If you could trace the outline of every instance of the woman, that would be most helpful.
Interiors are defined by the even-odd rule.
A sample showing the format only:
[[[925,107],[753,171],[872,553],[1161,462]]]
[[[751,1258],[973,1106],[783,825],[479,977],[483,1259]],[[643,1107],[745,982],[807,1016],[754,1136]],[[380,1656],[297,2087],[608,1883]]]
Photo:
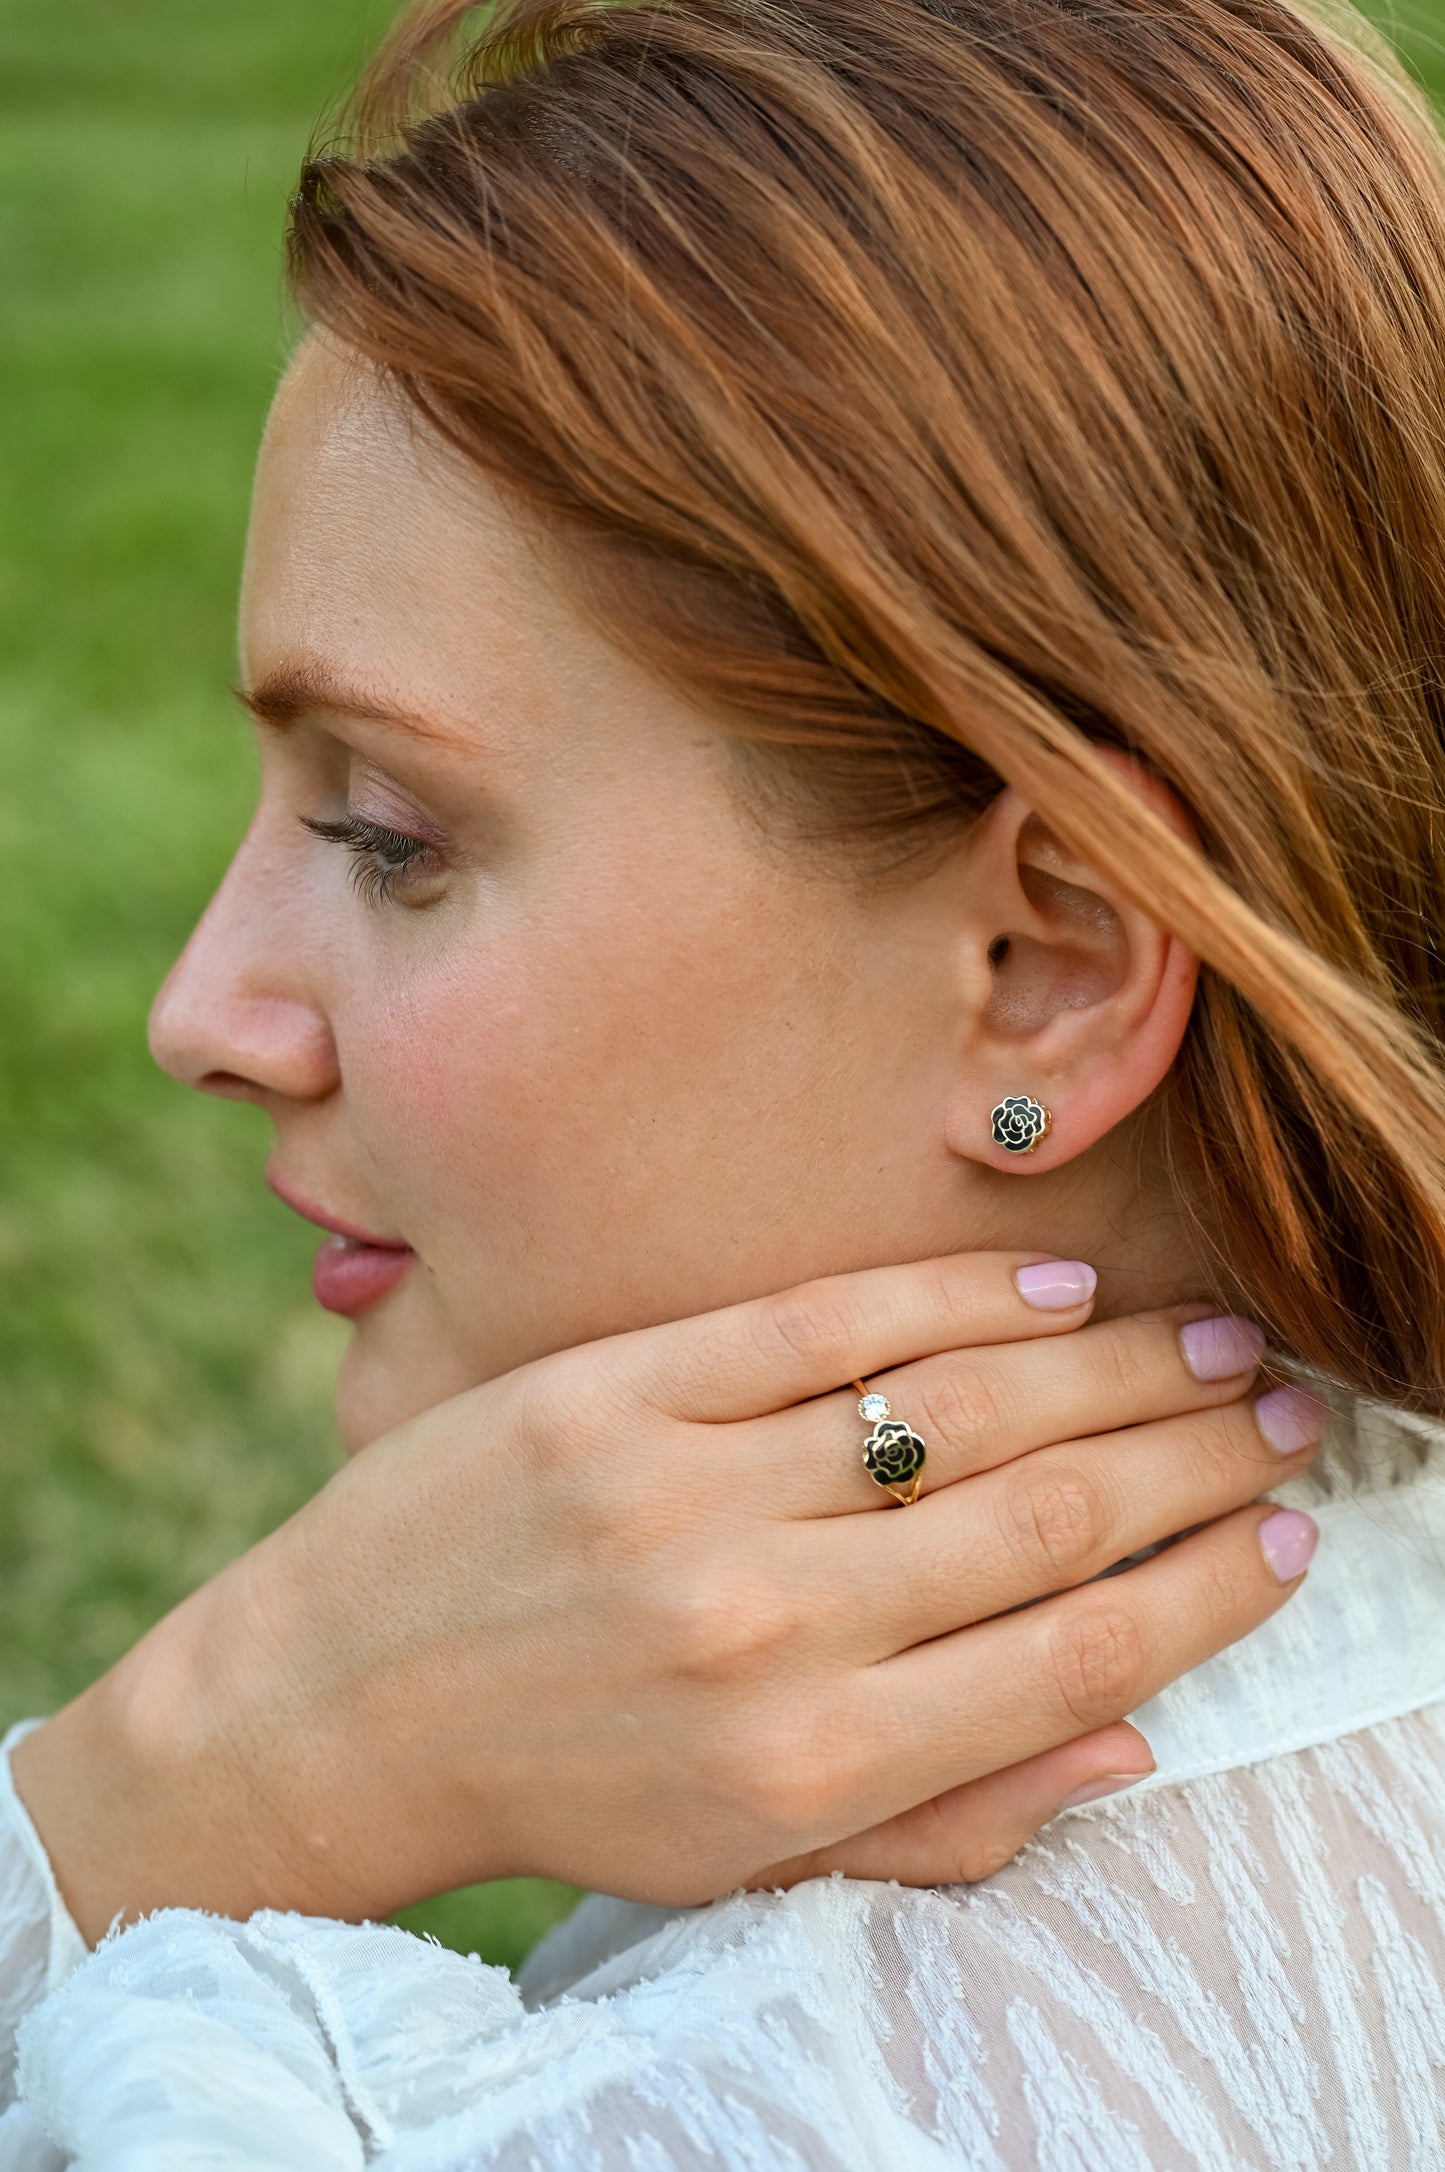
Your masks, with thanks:
[[[193,1603],[103,1692],[17,1744],[11,1982],[30,1985],[8,2141],[16,2163],[464,2166],[1425,2166],[1438,2161],[1445,2045],[1441,1564],[1430,1546],[1445,1395],[1439,664],[1445,183],[1427,130],[1383,65],[1271,0],[929,5],[922,0],[683,0],[674,8],[506,8],[470,49],[461,98],[388,145],[465,6],[432,8],[395,40],[364,108],[372,149],[312,166],[295,207],[292,266],[316,325],[279,398],[259,473],[243,610],[244,690],[263,727],[263,799],[232,873],[156,1008],[156,1052],[189,1083],[262,1101],[277,1122],[276,1187],[337,1232],[319,1287],[359,1321],[340,1401],[356,1459],[327,1503]],[[1150,1780],[1071,1810],[1017,1862],[965,1892],[865,1883],[880,1872],[923,1879],[950,1788],[1127,1712],[1193,1657],[1169,1630],[1209,1593],[1213,1644],[1273,1619],[1147,1705]],[[593,1903],[533,1963],[528,2011],[505,1980],[397,1933],[325,1919],[392,1903],[407,1839],[440,1883],[475,1854],[485,1804],[499,1867],[566,1869],[674,1910],[739,1882],[766,1887],[681,1914]],[[570,1576],[590,1529],[594,1640],[549,1663],[545,1622],[572,1619],[536,1517],[486,1652],[565,1735],[572,1817],[527,1784],[526,1703],[407,1807],[407,1768],[465,1696],[472,1560],[537,1475]],[[669,1736],[667,1704],[594,1695],[614,1624],[665,1556],[670,1667],[712,1725]],[[314,1916],[156,1914],[72,1969],[45,1939],[45,1846],[88,1935],[148,1893],[245,1910],[280,1881]],[[347,1724],[353,1673],[391,1682],[398,1835],[352,1813]],[[1324,1404],[1297,1386],[1251,1396],[1258,1322],[1339,1408],[1321,1478],[1304,1476]],[[426,1615],[430,1677],[388,1582],[422,1534],[455,1605]],[[144,1863],[156,1799],[192,1804],[210,1836]],[[896,1517],[838,1449],[861,1417]],[[107,1821],[144,1864],[108,1887]],[[758,1712],[783,1659],[801,1696]],[[1126,1575],[1089,1579],[1209,1517]],[[271,1751],[308,1738],[287,1792]]]

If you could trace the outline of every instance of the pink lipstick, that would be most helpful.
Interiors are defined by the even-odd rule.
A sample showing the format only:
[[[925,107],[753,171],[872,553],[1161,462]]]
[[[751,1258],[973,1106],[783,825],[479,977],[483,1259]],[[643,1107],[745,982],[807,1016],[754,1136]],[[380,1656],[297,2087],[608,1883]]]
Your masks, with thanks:
[[[358,1316],[390,1292],[402,1278],[417,1256],[410,1248],[359,1244],[350,1238],[333,1234],[321,1246],[313,1263],[312,1286],[316,1301],[326,1310],[349,1318]]]
[[[353,1319],[374,1305],[395,1288],[418,1256],[410,1246],[376,1236],[325,1212],[268,1170],[267,1183],[274,1193],[298,1215],[330,1233],[315,1257],[312,1279],[313,1294],[323,1309]]]

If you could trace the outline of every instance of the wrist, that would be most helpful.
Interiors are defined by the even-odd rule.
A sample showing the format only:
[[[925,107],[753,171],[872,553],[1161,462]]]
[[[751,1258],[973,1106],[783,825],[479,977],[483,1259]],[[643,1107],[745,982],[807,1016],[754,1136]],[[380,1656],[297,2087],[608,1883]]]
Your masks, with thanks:
[[[313,1890],[314,1865],[295,1837],[305,1826],[306,1767],[287,1739],[284,1700],[269,1698],[252,1673],[248,1644],[226,1633],[220,1581],[196,1594],[160,1623],[100,1680],[16,1746],[11,1757],[16,1789],[49,1856],[61,1897],[87,1944],[94,1944],[115,1921],[165,1906],[194,1907],[243,1919],[262,1906],[330,1911],[333,1895]]]

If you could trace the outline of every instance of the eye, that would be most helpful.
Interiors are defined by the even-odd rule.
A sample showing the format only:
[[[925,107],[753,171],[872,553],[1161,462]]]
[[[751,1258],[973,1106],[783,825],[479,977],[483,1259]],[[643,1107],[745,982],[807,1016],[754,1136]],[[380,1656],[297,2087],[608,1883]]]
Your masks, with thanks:
[[[385,903],[403,888],[409,876],[437,862],[434,848],[421,839],[355,814],[349,814],[331,822],[302,816],[303,827],[322,840],[345,846],[352,856],[351,880],[358,895],[371,906]]]

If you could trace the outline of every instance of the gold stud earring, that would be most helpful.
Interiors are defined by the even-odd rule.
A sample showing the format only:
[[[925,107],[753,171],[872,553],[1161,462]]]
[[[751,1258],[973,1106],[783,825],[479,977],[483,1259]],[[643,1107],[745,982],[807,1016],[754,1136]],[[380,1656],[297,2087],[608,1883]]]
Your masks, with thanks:
[[[1051,1129],[1052,1115],[1049,1109],[1028,1095],[1009,1095],[991,1111],[991,1131],[993,1142],[1013,1155],[1030,1154]]]

